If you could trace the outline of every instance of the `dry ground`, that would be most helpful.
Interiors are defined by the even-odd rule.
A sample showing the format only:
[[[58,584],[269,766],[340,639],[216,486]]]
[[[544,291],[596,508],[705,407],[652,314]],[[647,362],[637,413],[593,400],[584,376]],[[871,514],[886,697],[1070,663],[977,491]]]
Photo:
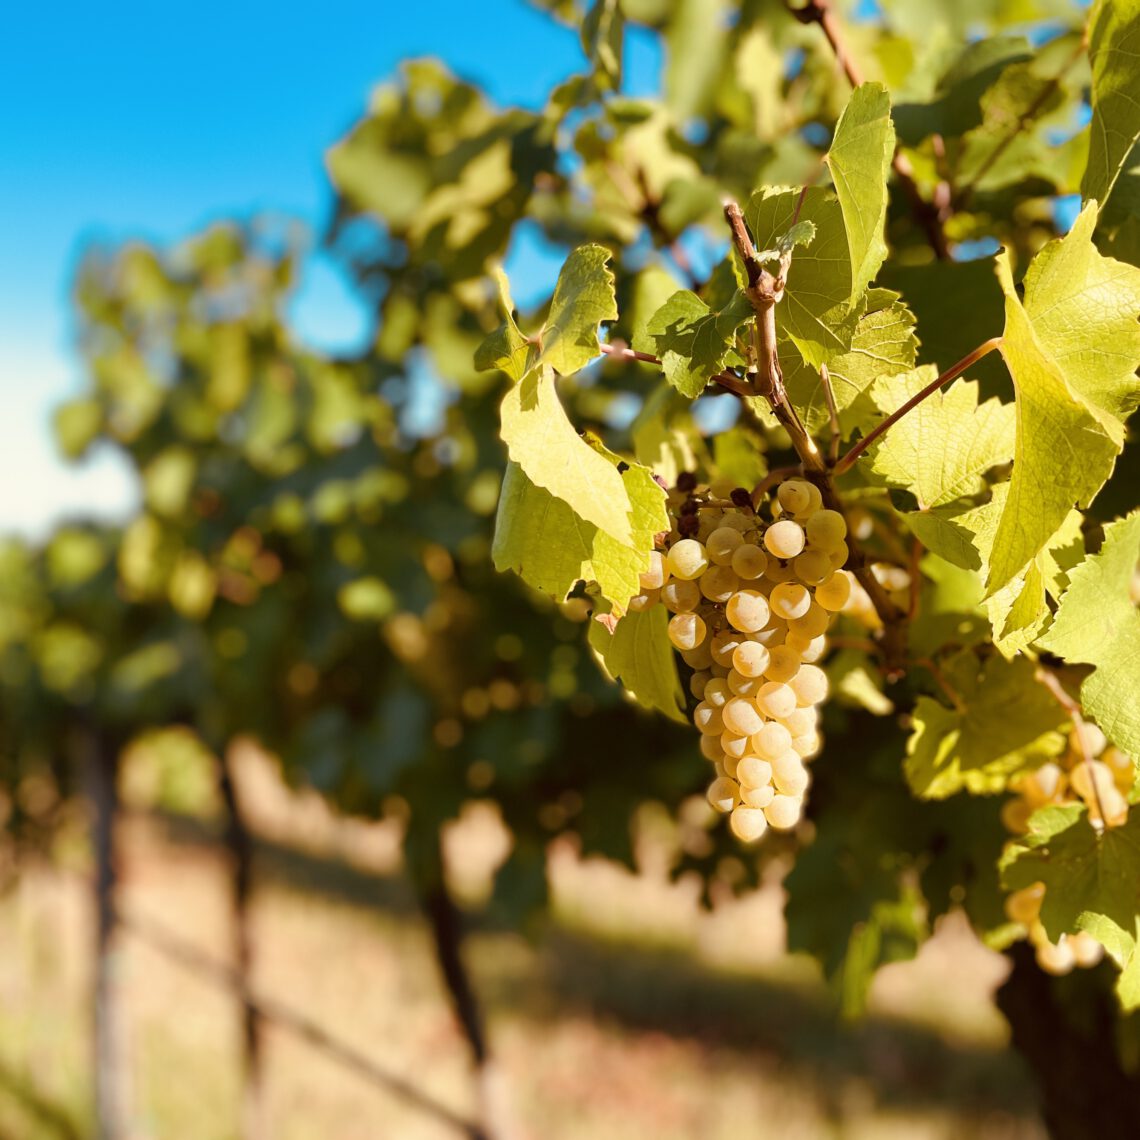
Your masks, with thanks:
[[[740,1140],[746,1138],[874,1140],[1035,1140],[1043,1135],[1030,1082],[1007,1046],[990,994],[1003,975],[1002,959],[979,946],[962,922],[947,921],[915,962],[886,968],[875,984],[872,1016],[854,1028],[836,1023],[812,963],[784,955],[779,886],[702,914],[688,884],[670,885],[652,863],[637,877],[559,849],[551,867],[559,917],[534,940],[478,927],[467,947],[521,1140]],[[475,1112],[466,1048],[438,976],[429,939],[400,866],[398,835],[390,828],[337,821],[314,798],[286,793],[264,761],[246,755],[241,767],[243,797],[253,806],[258,835],[255,989],[300,1011],[386,1072],[405,1079],[461,1115]],[[87,996],[91,915],[82,876],[36,868],[0,901],[0,1140],[82,1137],[88,1134]],[[134,1140],[222,1140],[239,1135],[238,1013],[234,1000],[127,932],[119,941],[115,973],[126,1008]],[[347,1070],[284,1028],[267,1030],[266,1103],[271,1140],[446,1140],[457,1131],[358,1072]],[[226,959],[230,936],[226,857],[213,841],[212,823],[135,811],[121,834],[124,909],[170,929],[214,958]],[[503,841],[493,819],[475,814],[449,836],[449,853],[464,897],[477,898]]]

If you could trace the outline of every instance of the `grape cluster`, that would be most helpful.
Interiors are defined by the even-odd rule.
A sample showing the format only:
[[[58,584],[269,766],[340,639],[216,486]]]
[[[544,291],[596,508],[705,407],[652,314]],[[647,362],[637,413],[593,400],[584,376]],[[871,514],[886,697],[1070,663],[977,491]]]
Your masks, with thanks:
[[[761,505],[769,518],[761,517],[748,490],[725,485],[699,486],[692,475],[682,475],[668,500],[677,528],[662,538],[630,608],[639,611],[661,603],[672,615],[667,629],[671,643],[692,671],[689,689],[698,702],[692,717],[701,734],[701,751],[717,770],[707,792],[713,808],[729,815],[732,832],[743,842],[757,841],[768,829],[789,830],[799,822],[810,778],[806,763],[819,752],[818,708],[828,695],[828,679],[818,664],[826,650],[826,632],[834,614],[848,603],[853,581],[842,568],[848,557],[845,520],[839,512],[823,508],[819,489],[805,480],[788,479]]]
[[[1095,725],[1084,723],[1070,734],[1069,749],[1057,762],[1047,763],[1014,781],[1011,788],[1018,794],[1003,805],[1002,818],[1007,830],[1020,836],[1028,831],[1030,816],[1041,807],[1084,802],[1091,825],[1108,828],[1125,824],[1129,809],[1128,797],[1134,782],[1133,759],[1107,741],[1104,735]],[[1009,894],[1004,907],[1009,920],[1024,925],[1041,969],[1056,976],[1066,974],[1075,966],[1094,966],[1103,955],[1103,947],[1088,933],[1064,934],[1058,943],[1050,942],[1039,917],[1046,886],[1041,881]],[[1086,751],[1092,761],[1085,761]]]

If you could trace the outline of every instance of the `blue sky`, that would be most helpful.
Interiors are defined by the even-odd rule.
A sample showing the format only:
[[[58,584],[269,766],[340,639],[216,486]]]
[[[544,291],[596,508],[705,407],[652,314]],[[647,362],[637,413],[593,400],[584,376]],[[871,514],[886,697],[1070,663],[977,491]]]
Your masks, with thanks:
[[[538,106],[552,85],[585,64],[576,34],[521,0],[336,1],[324,4],[206,1],[186,8],[131,0],[107,6],[73,3],[19,6],[7,16],[0,81],[0,515],[0,531],[42,532],[59,514],[87,510],[114,515],[133,500],[132,482],[123,464],[107,453],[78,469],[57,458],[49,427],[52,407],[81,388],[82,369],[71,347],[68,288],[78,253],[87,241],[135,237],[176,242],[213,218],[271,211],[297,216],[319,230],[330,202],[322,154],[362,112],[370,89],[408,56],[436,54],[461,75],[483,84],[498,102]],[[318,258],[308,273],[294,311],[301,333],[315,345],[340,345],[359,337],[365,326],[332,267]],[[647,40],[632,43],[628,61],[635,90],[654,86],[659,62]],[[539,278],[552,271],[548,259],[525,249],[513,258],[524,275]]]

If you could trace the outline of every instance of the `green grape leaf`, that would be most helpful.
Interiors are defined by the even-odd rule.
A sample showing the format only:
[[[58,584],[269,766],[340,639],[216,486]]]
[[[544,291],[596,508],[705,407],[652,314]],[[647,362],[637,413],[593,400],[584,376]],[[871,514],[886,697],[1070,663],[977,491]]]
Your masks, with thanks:
[[[1015,442],[1015,406],[991,399],[978,404],[979,388],[975,382],[958,380],[927,397],[868,448],[869,468],[874,477],[887,485],[911,492],[922,509],[943,505],[984,489],[983,473],[1012,459]],[[889,415],[937,377],[937,367],[927,365],[910,372],[878,378],[870,390],[872,399],[883,416]]]
[[[619,542],[628,544],[632,535],[629,513],[629,501],[618,469],[579,435],[571,423],[557,395],[553,370],[548,366],[530,373],[508,391],[501,404],[501,434],[512,460],[525,471],[529,480],[564,502],[583,520],[606,532]]]
[[[810,221],[799,221],[783,234],[778,237],[774,248],[757,252],[757,259],[762,262],[778,261],[793,250],[797,246],[810,244],[814,240],[817,231],[814,223]]]
[[[594,65],[596,75],[604,80],[604,84],[615,91],[621,86],[624,19],[617,0],[595,0],[582,21],[581,28],[581,43],[587,57]]]
[[[1082,682],[1081,701],[1086,712],[1114,743],[1134,756],[1140,755],[1140,628],[1140,616],[1128,593],[1140,554],[1140,510],[1106,527],[1103,548],[1070,570],[1068,589],[1063,593],[1053,625],[1039,644],[1070,662],[1094,665],[1096,669]]]
[[[1103,204],[1112,192],[1125,161],[1140,136],[1140,6],[1137,0],[1100,0],[1093,9],[1088,26],[1089,55],[1092,72],[1091,95],[1092,115],[1088,163],[1080,186],[1084,200],[1094,199]]]
[[[884,233],[888,194],[888,174],[895,147],[895,134],[890,115],[890,98],[885,88],[876,83],[864,83],[854,91],[836,126],[831,147],[825,159],[831,171],[844,222],[850,255],[852,291],[856,296],[862,293],[877,274],[887,255]]]
[[[707,462],[707,450],[699,431],[688,413],[690,402],[666,383],[659,383],[650,393],[630,428],[630,436],[636,458],[663,478],[671,487],[680,472],[694,470]]]
[[[1006,328],[1000,348],[1016,387],[1017,440],[1010,492],[998,527],[986,588],[993,594],[1018,575],[1056,532],[1072,508],[1087,506],[1110,475],[1125,436],[1120,411],[1127,401],[1123,377],[1140,365],[1140,331],[1135,328],[1140,302],[1134,283],[1137,270],[1102,257],[1090,244],[1097,210],[1090,204],[1069,236],[1044,248],[1029,269],[1024,306],[1015,292],[1007,255],[997,257],[998,277],[1006,296]],[[1066,266],[1080,274],[1081,292],[1057,272]],[[1126,313],[1132,327],[1124,327]]]
[[[588,638],[604,671],[612,680],[619,681],[634,699],[644,707],[658,710],[674,721],[685,723],[684,700],[673,651],[666,632],[670,614],[660,604],[644,611],[627,613],[617,621],[612,633],[600,621],[591,621]]]
[[[1011,774],[1034,767],[1060,752],[1065,742],[1059,731],[1068,716],[1035,677],[1035,665],[1024,657],[1009,661],[994,656],[980,666],[974,652],[967,650],[945,665],[942,673],[958,699],[958,707],[950,708],[926,696],[920,697],[914,710],[914,729],[909,739],[904,771],[912,791],[921,798],[941,799],[963,790],[976,794],[991,794],[1002,790]]]
[[[572,374],[601,355],[598,334],[599,322],[618,319],[613,273],[607,266],[611,253],[600,245],[584,245],[573,250],[562,267],[542,337],[542,360],[561,374]]]
[[[1039,917],[1051,940],[1056,941],[1065,933],[1084,930],[1099,941],[1123,972],[1116,989],[1125,1009],[1140,1007],[1140,966],[1136,954],[1140,925],[1140,813],[1131,812],[1126,823],[1099,833],[1089,824],[1085,810],[1080,804],[1043,808],[1031,816],[1028,834],[1010,842],[999,864],[1004,888],[1014,891],[1042,881],[1046,888]]]
[[[1140,404],[1140,384],[1135,375],[1140,358],[1140,269],[1100,255],[1092,241],[1098,215],[1095,207],[1084,208],[1065,239],[1048,243],[1032,260],[1025,277],[1025,309],[1041,345],[1057,364],[1073,388],[1090,406],[1113,418],[1103,420],[1111,431],[1117,428],[1112,419],[1124,421]]]
[[[500,303],[505,315],[504,324],[485,339],[476,351],[474,361],[476,369],[483,371],[497,369],[504,371],[515,381],[520,381],[533,365],[531,344],[519,328],[514,316],[515,308],[510,292],[507,278],[502,268],[497,266],[494,271],[498,288]]]
[[[755,192],[744,213],[758,249],[775,248],[779,238],[790,230],[797,220],[813,221],[817,233],[810,245],[797,251],[788,274],[786,292],[776,308],[778,334],[793,341],[808,365],[815,368],[850,346],[854,328],[846,326],[852,295],[852,267],[842,207],[833,192],[816,187],[808,188],[802,199],[800,190],[768,187]]]
[[[597,582],[603,596],[620,612],[640,588],[639,575],[647,569],[655,535],[668,528],[663,492],[646,468],[632,465],[619,474],[625,500],[631,509],[632,533],[628,541],[622,541],[579,516],[569,505],[533,483],[519,465],[508,462],[497,514],[492,555],[497,570],[512,570],[533,587],[562,601],[579,581]]]
[[[694,398],[702,393],[710,380],[734,357],[736,332],[754,313],[745,295],[737,290],[722,311],[713,311],[693,293],[682,290],[674,294],[650,319],[646,328],[645,340],[649,350],[661,358],[665,375],[670,384],[686,397]]]
[[[867,428],[867,412],[875,410],[860,398],[877,378],[906,372],[914,367],[918,348],[914,316],[892,291],[872,288],[868,294],[868,308],[856,324],[850,348],[826,361],[842,433],[847,436],[858,427]],[[809,432],[816,432],[829,421],[828,407],[819,369],[808,366],[795,348],[784,342],[779,346],[779,356],[789,397]]]

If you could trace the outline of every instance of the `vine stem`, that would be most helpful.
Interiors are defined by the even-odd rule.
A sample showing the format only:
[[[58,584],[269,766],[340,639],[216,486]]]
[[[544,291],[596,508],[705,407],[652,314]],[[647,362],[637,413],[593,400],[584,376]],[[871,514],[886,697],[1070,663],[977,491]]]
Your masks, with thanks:
[[[930,203],[923,197],[916,180],[913,168],[907,157],[896,149],[892,159],[893,168],[915,218],[921,226],[929,244],[939,260],[950,260],[949,246],[943,227],[944,214],[949,205],[948,187],[943,183],[935,190],[939,203]],[[842,31],[831,9],[830,0],[809,0],[804,7],[796,7],[788,2],[788,9],[796,19],[805,24],[817,24],[830,45],[838,63],[853,88],[862,85],[864,77],[849,49]]]
[[[1001,345],[1002,337],[998,336],[990,339],[977,347],[922,389],[853,446],[834,466],[833,472],[836,477],[846,473],[865,450],[899,420],[944,385],[958,376]]]
[[[1041,665],[1036,672],[1036,678],[1050,693],[1069,715],[1073,722],[1082,759],[1088,775],[1099,816],[1099,825],[1095,828],[1099,833],[1107,826],[1106,817],[1093,763],[1093,758],[1089,750],[1084,730],[1085,723],[1080,705],[1064,688],[1056,674]]]
[[[619,340],[608,343],[600,343],[599,348],[602,353],[618,359],[644,362],[659,366],[663,365],[661,359],[651,354],[635,351]],[[750,396],[755,394],[745,380],[729,372],[722,372],[711,377],[711,381],[739,396]]]
[[[787,396],[776,347],[775,305],[783,297],[784,282],[766,271],[758,258],[738,203],[730,201],[723,207],[735,247],[744,265],[748,281],[745,293],[755,313],[754,336],[757,370],[753,377],[754,394],[763,396],[788,434],[793,448],[801,461],[804,473],[819,489],[825,506],[843,515],[843,508],[834,485],[831,469],[803,425]],[[866,592],[883,625],[882,641],[884,664],[888,677],[898,677],[905,670],[906,650],[906,615],[891,599],[875,577],[849,527],[847,566]]]

